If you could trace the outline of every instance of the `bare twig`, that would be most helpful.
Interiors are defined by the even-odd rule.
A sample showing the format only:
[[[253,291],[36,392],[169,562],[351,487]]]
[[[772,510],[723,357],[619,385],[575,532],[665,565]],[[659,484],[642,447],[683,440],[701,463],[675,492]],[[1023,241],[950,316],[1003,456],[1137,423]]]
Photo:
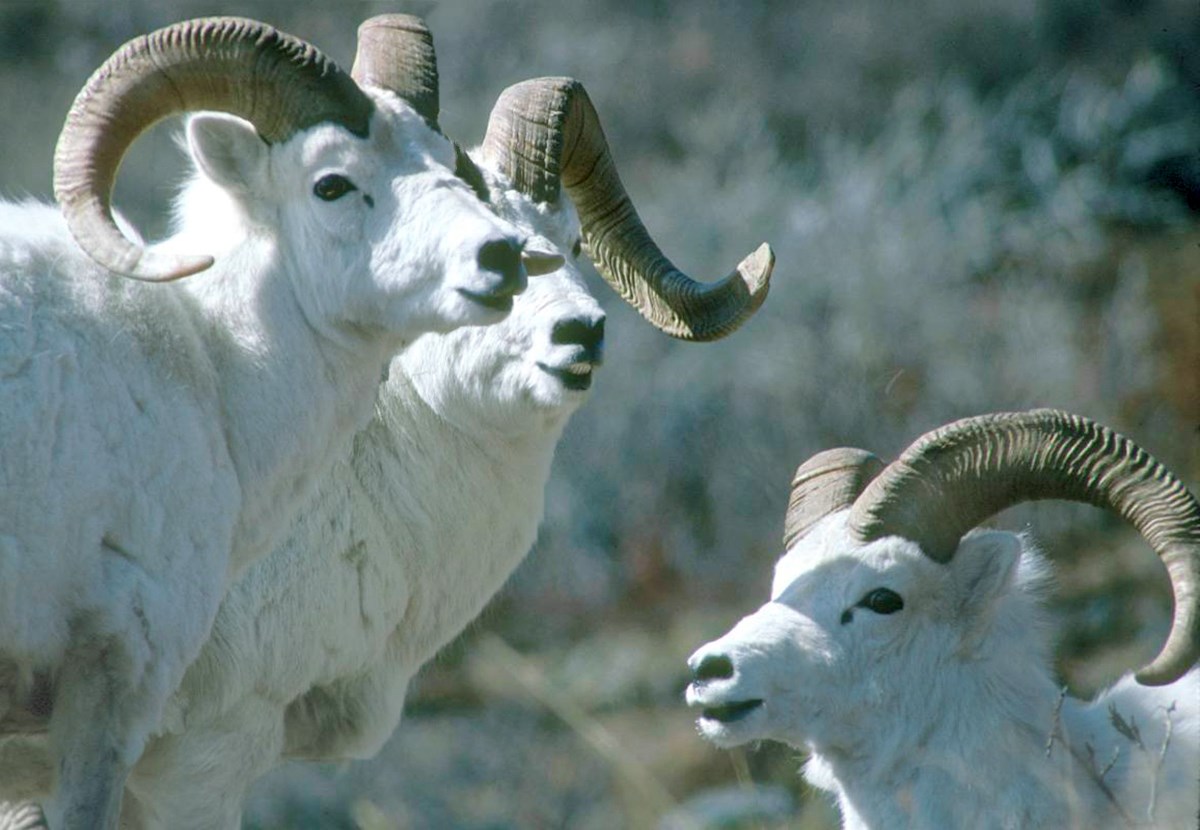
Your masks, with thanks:
[[[755,786],[750,772],[749,765],[744,748],[740,747],[736,747],[729,750],[729,757],[734,771],[735,777],[740,787],[745,790],[753,790]]]
[[[1110,703],[1108,709],[1111,724],[1116,731],[1143,750],[1146,749],[1136,723],[1136,719],[1132,718],[1127,722],[1119,713],[1114,703]]]
[[[1119,802],[1109,786],[1103,779],[1103,774],[1107,773],[1116,762],[1120,749],[1116,749],[1114,756],[1102,773],[1096,766],[1094,750],[1090,743],[1085,743],[1088,758],[1082,757],[1076,748],[1068,743],[1070,754],[1085,771],[1088,776],[1103,794],[1113,808],[1117,812],[1125,826],[1132,828],[1138,825],[1135,821]]]
[[[1161,774],[1173,732],[1173,721],[1172,716],[1176,707],[1176,703],[1172,702],[1171,706],[1163,708],[1165,724],[1164,736],[1158,751],[1151,779],[1149,801],[1147,808],[1147,821],[1153,823],[1155,818],[1156,804]]]
[[[1107,764],[1098,773],[1098,777],[1102,780],[1115,765],[1120,757],[1120,748],[1114,748],[1112,755]]]
[[[550,681],[534,663],[515,650],[496,634],[485,634],[478,639],[476,647],[492,668],[505,674],[517,684],[523,691],[558,717],[569,727],[598,755],[609,764],[620,779],[657,815],[664,815],[676,807],[677,803],[668,790],[646,766],[622,748],[619,738]]]
[[[1045,755],[1050,758],[1055,742],[1066,747],[1071,757],[1084,771],[1087,776],[1097,787],[1120,817],[1125,826],[1132,828],[1138,826],[1131,815],[1124,809],[1104,779],[1105,775],[1113,768],[1119,758],[1120,748],[1116,748],[1113,756],[1102,769],[1098,766],[1094,748],[1090,742],[1085,742],[1084,749],[1086,756],[1063,735],[1061,714],[1067,695],[1067,689],[1064,685],[1060,690],[1053,712],[1051,729],[1045,744]],[[1110,706],[1110,718],[1115,728],[1132,741],[1137,734],[1136,725],[1131,726]],[[1118,720],[1122,726],[1117,725]]]
[[[1060,687],[1059,695],[1054,708],[1052,716],[1052,726],[1045,745],[1045,753],[1046,757],[1051,757],[1053,746],[1056,741],[1062,743],[1062,736],[1061,713],[1067,694],[1067,686]]]
[[[1090,742],[1085,742],[1085,747],[1087,754],[1087,765],[1090,771],[1095,778],[1102,781],[1115,765],[1119,759],[1120,755],[1120,747],[1115,747],[1109,760],[1102,769],[1098,767],[1097,761],[1094,748]]]

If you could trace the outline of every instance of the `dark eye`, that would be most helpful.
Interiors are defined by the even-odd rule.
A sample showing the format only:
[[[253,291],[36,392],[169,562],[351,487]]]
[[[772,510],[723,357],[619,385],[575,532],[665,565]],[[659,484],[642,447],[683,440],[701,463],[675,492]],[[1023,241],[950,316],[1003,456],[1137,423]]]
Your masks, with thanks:
[[[902,609],[904,605],[902,598],[894,592],[885,588],[876,588],[864,595],[857,605],[878,614],[892,614]]]
[[[573,257],[578,258],[582,251],[582,245],[581,238],[577,238],[574,243],[572,250]]]
[[[335,201],[350,192],[358,189],[350,180],[339,174],[327,174],[319,179],[313,186],[313,194],[325,201]]]

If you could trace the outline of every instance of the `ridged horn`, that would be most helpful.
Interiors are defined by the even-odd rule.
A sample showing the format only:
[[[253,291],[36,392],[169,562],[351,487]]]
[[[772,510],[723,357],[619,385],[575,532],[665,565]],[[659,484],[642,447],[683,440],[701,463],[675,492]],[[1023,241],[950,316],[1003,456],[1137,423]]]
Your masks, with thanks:
[[[373,105],[352,79],[313,46],[262,23],[238,17],[214,17],[182,22],[134,39],[122,46],[93,74],[70,108],[56,148],[54,164],[54,191],[76,241],[94,259],[109,270],[142,281],[175,280],[211,266],[212,256],[157,257],[124,237],[113,220],[109,201],[119,162],[136,137],[158,121],[178,112],[213,110],[237,115],[251,122],[266,143],[283,142],[297,132],[320,122],[334,122],[360,136],[366,136]]]
[[[732,333],[759,308],[766,296],[775,257],[765,242],[722,281],[709,284],[696,282],[675,267],[651,238],[622,185],[595,110],[583,86],[572,78],[538,78],[506,88],[492,110],[482,150],[520,190],[537,201],[554,202],[564,188],[578,212],[587,251],[601,276],[650,323],[671,336],[687,340],[710,341]]]
[[[432,126],[437,124],[440,109],[437,64],[432,35],[420,17],[404,14],[383,14],[368,19],[359,26],[357,54],[350,74],[359,85],[370,85],[392,91],[405,100]]]
[[[1185,674],[1200,657],[1200,505],[1180,480],[1133,441],[1085,418],[1052,409],[1015,413],[999,413],[961,420],[923,435],[869,485],[850,510],[849,527],[864,542],[893,534],[916,541],[929,556],[941,562],[950,561],[963,534],[995,513],[1021,502],[1043,499],[1062,499],[1083,502],[1110,510],[1133,524],[1166,565],[1175,598],[1170,635],[1155,659],[1136,674],[1140,683],[1163,685]]]
[[[797,468],[792,480],[784,531],[784,549],[789,549],[820,520],[831,513],[850,507],[868,484],[885,466],[873,453],[854,448],[836,448],[816,454]]]
[[[0,802],[0,830],[47,830],[48,828],[42,809],[35,803]]]

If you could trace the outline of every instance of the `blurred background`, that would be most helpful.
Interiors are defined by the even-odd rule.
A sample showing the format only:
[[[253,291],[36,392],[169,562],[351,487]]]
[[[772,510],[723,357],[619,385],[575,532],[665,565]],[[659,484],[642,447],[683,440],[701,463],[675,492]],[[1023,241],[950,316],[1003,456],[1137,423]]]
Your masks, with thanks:
[[[480,140],[491,104],[506,85],[535,75],[572,75],[584,81],[600,113],[624,181],[648,226],[679,267],[704,281],[719,278],[764,239],[778,254],[771,294],[762,311],[730,340],[701,346],[676,343],[647,327],[589,271],[609,316],[607,362],[558,451],[541,537],[530,557],[479,621],[419,677],[404,724],[374,762],[287,766],[257,785],[245,820],[251,828],[829,828],[837,815],[800,782],[801,753],[775,744],[724,753],[702,743],[682,702],[687,654],[766,600],[792,470],[812,453],[834,445],[861,445],[889,459],[920,433],[958,417],[995,410],[1055,405],[1090,416],[1131,435],[1196,487],[1200,474],[1200,8],[1194,0],[762,0],[447,0],[306,2],[302,0],[0,0],[0,193],[48,198],[53,144],[69,103],[92,69],[128,38],[185,17],[229,12],[258,18],[311,41],[348,67],[358,22],[373,14],[400,10],[424,15],[434,34],[441,72],[442,126],[464,144]],[[1166,629],[1170,603],[1162,567],[1131,531],[1093,508],[1049,503],[1004,514],[998,524],[1031,530],[1058,566],[1059,667],[1074,693],[1086,696],[1153,654]],[[151,237],[163,231],[162,212],[184,168],[173,140],[177,122],[140,139],[122,171],[116,202]]]

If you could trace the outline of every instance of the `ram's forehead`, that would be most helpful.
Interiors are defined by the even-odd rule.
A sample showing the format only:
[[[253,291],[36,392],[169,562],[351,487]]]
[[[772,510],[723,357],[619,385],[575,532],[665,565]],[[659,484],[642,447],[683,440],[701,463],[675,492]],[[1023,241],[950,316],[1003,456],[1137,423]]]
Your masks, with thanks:
[[[503,193],[502,198],[511,206],[507,209],[513,214],[511,221],[535,233],[542,235],[569,252],[580,233],[578,217],[572,204],[569,199],[563,198],[556,203],[535,203],[529,198],[515,191],[508,190]]]
[[[877,575],[894,568],[898,562],[922,558],[919,549],[914,542],[896,537],[889,537],[869,543],[860,542],[850,534],[847,525],[849,510],[826,516],[792,546],[776,564],[771,593],[772,599],[778,599],[785,591],[803,581],[807,576],[819,573],[823,585],[835,580],[845,584],[848,590],[855,590],[855,573],[861,574],[861,580],[869,580]]]
[[[390,92],[368,88],[367,92],[376,102],[366,138],[357,136],[337,124],[321,123],[299,133],[291,141],[299,140],[302,146],[301,159],[307,165],[342,162],[370,158],[383,159],[402,165],[409,160],[423,163],[431,156],[447,168],[453,164],[453,148],[449,139],[428,126],[424,119],[407,102]]]
[[[319,124],[291,139],[299,144],[299,168],[306,172],[320,166],[348,167],[351,161],[365,158],[364,143],[336,125],[330,124]],[[284,145],[284,152],[277,166],[289,169],[293,167],[296,156],[286,154],[287,145]]]

